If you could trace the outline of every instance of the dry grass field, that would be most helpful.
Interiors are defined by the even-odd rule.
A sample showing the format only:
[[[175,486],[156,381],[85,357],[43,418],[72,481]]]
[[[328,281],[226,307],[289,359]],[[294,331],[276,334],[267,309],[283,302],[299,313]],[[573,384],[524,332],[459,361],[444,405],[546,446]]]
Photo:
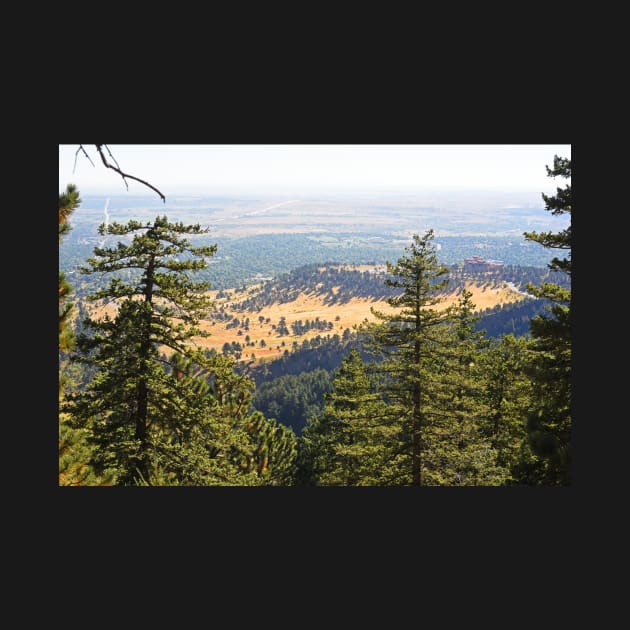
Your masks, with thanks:
[[[302,294],[292,302],[272,305],[255,312],[231,311],[230,306],[232,302],[239,302],[247,297],[247,293],[231,294],[226,298],[216,299],[217,291],[211,291],[210,296],[214,298],[216,310],[224,306],[224,312],[237,317],[242,322],[249,317],[249,331],[242,328],[226,328],[227,321],[218,321],[210,314],[207,320],[201,321],[201,327],[211,335],[193,340],[201,347],[221,351],[225,343],[239,342],[243,348],[242,359],[249,361],[254,357],[257,362],[263,359],[269,361],[280,357],[286,349],[291,350],[295,341],[299,344],[318,335],[342,335],[345,329],[351,329],[365,320],[375,320],[370,307],[386,313],[393,310],[385,301],[354,298],[345,304],[325,305],[322,297],[311,294]],[[466,287],[472,294],[472,300],[478,310],[521,300],[523,296],[507,287],[499,288],[482,287],[468,282]],[[332,329],[323,331],[313,329],[300,336],[293,336],[290,325],[297,321],[315,320],[316,318],[332,323]],[[107,313],[111,317],[116,313],[116,305],[111,303],[104,306],[97,303],[88,307],[93,317],[102,317]],[[273,328],[284,315],[291,335],[280,336]],[[447,296],[439,308],[444,308],[456,302],[458,296],[454,293]],[[250,287],[249,292],[255,291],[257,287]],[[258,317],[263,317],[266,321],[260,322]],[[245,344],[249,336],[249,345]]]

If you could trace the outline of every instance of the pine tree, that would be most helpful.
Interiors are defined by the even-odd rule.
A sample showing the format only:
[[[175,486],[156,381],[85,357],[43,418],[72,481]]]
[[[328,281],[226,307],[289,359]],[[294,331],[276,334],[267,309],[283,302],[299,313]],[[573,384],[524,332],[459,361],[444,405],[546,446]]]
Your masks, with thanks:
[[[564,272],[571,275],[571,256],[572,234],[571,223],[566,228],[557,233],[549,232],[524,232],[525,238],[539,243],[547,248],[567,250],[567,255],[562,258],[554,257],[549,265],[550,269]],[[570,219],[572,211],[572,191],[571,184],[567,183],[563,188],[556,187],[556,195],[541,194],[545,203],[545,209],[551,212],[553,216],[561,216],[568,213]],[[553,170],[546,166],[548,177],[560,177],[571,180],[571,160],[554,156]],[[553,300],[553,294],[548,296],[531,286],[532,293],[538,297],[548,297]],[[570,295],[570,290],[567,294],[567,302]]]
[[[59,350],[64,352],[70,350],[73,344],[73,336],[70,326],[70,321],[73,309],[73,304],[67,301],[72,291],[72,287],[68,282],[63,272],[59,272]],[[80,204],[81,200],[79,192],[74,184],[68,184],[65,192],[59,194],[59,228],[58,241],[60,245],[63,238],[71,229],[69,221],[69,217]]]
[[[87,431],[70,427],[68,415],[60,412],[58,417],[59,427],[58,451],[59,473],[59,485],[103,485],[111,482],[111,478],[96,475],[89,463],[92,451],[87,442]],[[73,380],[69,375],[69,366],[66,358],[67,354],[74,346],[74,335],[71,324],[75,312],[73,303],[68,301],[73,289],[63,272],[59,272],[58,333],[59,369],[58,391],[60,405],[64,398],[65,391],[73,385]],[[69,219],[72,213],[79,207],[81,200],[77,187],[73,184],[67,184],[65,192],[59,194],[58,209],[58,218],[59,224],[58,241],[59,245],[71,229]]]
[[[571,290],[552,283],[544,283],[539,287],[528,284],[528,291],[537,297],[547,298],[553,302],[549,315],[540,315],[531,320],[530,327],[535,355],[528,370],[534,389],[535,403],[529,414],[527,427],[531,449],[541,460],[544,465],[537,482],[548,485],[569,485],[571,478]],[[548,266],[551,270],[565,273],[571,278],[571,256],[572,234],[570,223],[567,228],[556,233],[548,232],[541,233],[525,232],[525,237],[549,248],[563,250],[567,253],[562,258],[554,257]],[[558,188],[555,196],[542,195],[546,203],[546,209],[556,216],[572,213],[572,192],[570,183],[563,188]],[[571,178],[571,160],[555,156],[553,170],[546,166],[549,177]]]
[[[406,454],[409,459],[410,470],[401,469],[396,481],[413,485],[422,485],[423,454],[423,424],[425,420],[422,402],[425,395],[423,367],[430,355],[434,352],[435,332],[451,315],[447,312],[440,312],[434,308],[444,299],[438,294],[448,283],[448,269],[438,263],[433,243],[434,231],[428,230],[423,237],[414,234],[412,244],[405,248],[407,255],[400,258],[396,265],[387,262],[387,272],[391,277],[385,280],[386,285],[403,291],[398,295],[387,299],[387,303],[398,311],[390,315],[372,309],[373,314],[381,321],[380,325],[368,327],[378,345],[392,356],[383,366],[392,383],[388,396],[393,404],[398,405],[402,430],[409,448]]]
[[[174,395],[169,398],[179,401],[179,407],[188,409],[185,418],[174,408],[164,407],[164,414],[170,421],[163,424],[162,435],[156,442],[150,470],[151,484],[156,485],[235,485],[242,486],[265,485],[289,485],[292,478],[295,453],[295,435],[290,431],[265,418],[261,413],[250,411],[251,396],[254,385],[251,379],[235,373],[233,362],[225,357],[207,353],[192,360],[180,354],[173,355],[170,359]]]
[[[506,484],[527,484],[527,474],[537,459],[531,452],[526,439],[526,412],[531,403],[532,390],[531,383],[525,371],[529,354],[529,342],[523,337],[515,337],[511,334],[492,341],[491,346],[479,355],[478,359],[484,400],[488,410],[481,427],[482,432],[490,441],[492,448],[497,452],[497,463],[511,472]]]
[[[71,229],[69,222],[69,217],[80,204],[82,200],[75,184],[67,184],[65,193],[59,193],[59,242],[61,242],[63,236],[68,233]]]
[[[428,354],[423,368],[426,395],[423,403],[426,426],[424,433],[426,453],[426,483],[433,485],[502,485],[509,476],[509,469],[498,462],[498,453],[482,430],[483,423],[489,412],[489,408],[484,397],[484,386],[480,359],[487,342],[483,331],[476,331],[475,325],[479,318],[474,313],[475,306],[471,300],[472,294],[464,289],[455,305],[445,310],[446,321],[434,331],[434,354]]]
[[[246,416],[241,422],[248,435],[253,448],[252,455],[247,463],[246,470],[255,473],[260,484],[269,485],[292,485],[295,473],[294,466],[297,453],[297,439],[293,431],[271,419],[266,419],[260,411],[254,411]]]
[[[112,485],[116,479],[113,474],[97,475],[90,463],[93,452],[93,448],[89,442],[89,432],[85,429],[78,429],[72,427],[66,414],[60,414],[59,423],[59,486],[104,485]]]
[[[238,475],[235,479],[236,485],[291,485],[294,473],[294,462],[297,450],[295,434],[289,429],[265,417],[259,411],[252,411],[252,398],[255,385],[250,378],[235,372],[233,361],[221,355],[215,355],[207,358],[203,375],[208,383],[211,400],[210,414],[217,424],[223,429],[215,449],[223,449],[225,458],[237,467]]]
[[[383,485],[390,476],[398,463],[392,453],[392,446],[399,431],[392,411],[380,398],[374,376],[355,348],[342,362],[333,382],[333,390],[324,396],[327,402],[321,415],[310,420],[301,437],[300,483],[322,485]]]
[[[483,335],[474,332],[473,306],[470,300],[471,293],[464,291],[457,305],[441,309],[437,308],[444,298],[441,294],[448,283],[448,269],[438,263],[433,242],[433,230],[428,230],[422,238],[414,234],[413,241],[396,265],[388,264],[387,269],[391,277],[385,281],[387,285],[402,291],[386,301],[396,309],[391,315],[372,310],[379,322],[365,326],[376,347],[387,356],[379,365],[381,398],[396,419],[397,433],[390,424],[389,467],[386,476],[379,483],[391,485],[495,485],[503,483],[507,471],[497,464],[496,453],[479,429],[486,410],[477,379],[476,357],[482,344]]]
[[[116,248],[96,248],[83,273],[112,273],[124,270],[139,270],[140,276],[125,283],[117,274],[112,278],[108,286],[90,296],[90,300],[111,299],[118,301],[118,310],[114,318],[95,319],[88,317],[83,324],[94,334],[79,335],[77,359],[97,368],[96,375],[85,390],[70,397],[65,409],[78,427],[87,427],[91,432],[90,440],[96,447],[91,461],[97,472],[115,471],[121,484],[135,483],[142,479],[149,482],[164,434],[172,433],[174,425],[199,418],[202,412],[193,403],[194,396],[183,396],[174,387],[175,380],[164,368],[157,350],[163,346],[194,360],[200,356],[189,344],[191,337],[205,334],[198,327],[199,319],[212,305],[206,294],[208,283],[193,282],[187,272],[203,269],[208,265],[203,257],[214,255],[216,246],[193,247],[183,235],[196,235],[208,232],[198,225],[185,226],[181,223],[170,223],[164,215],[144,225],[138,222],[102,224],[98,232],[133,238],[129,244],[119,242]]]

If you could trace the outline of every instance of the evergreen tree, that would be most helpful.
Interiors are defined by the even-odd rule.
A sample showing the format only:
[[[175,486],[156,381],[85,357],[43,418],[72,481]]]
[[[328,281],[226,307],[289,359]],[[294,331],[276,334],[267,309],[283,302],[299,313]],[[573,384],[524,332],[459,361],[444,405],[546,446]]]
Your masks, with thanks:
[[[448,269],[438,263],[433,242],[433,230],[428,230],[422,238],[414,234],[413,241],[396,265],[388,264],[386,284],[401,291],[386,301],[396,310],[391,315],[372,310],[379,322],[365,325],[375,345],[387,357],[378,366],[381,397],[394,417],[398,430],[389,427],[389,437],[394,441],[387,446],[389,467],[379,483],[393,485],[496,485],[503,483],[507,471],[497,464],[496,453],[479,429],[486,410],[477,381],[476,356],[482,344],[482,335],[474,331],[475,318],[469,292],[464,291],[457,305],[441,309],[436,308],[443,300],[443,290],[448,284]]]
[[[304,430],[300,445],[299,472],[299,483],[307,485],[384,485],[399,462],[391,451],[399,430],[391,410],[379,396],[374,377],[356,349],[352,349],[349,354],[342,362],[333,382],[333,390],[325,396],[327,402],[321,415],[311,419]]]
[[[274,421],[266,419],[261,412],[252,410],[252,398],[255,385],[251,379],[235,372],[232,360],[221,355],[214,355],[207,359],[204,374],[208,383],[211,400],[211,414],[223,429],[221,436],[225,458],[234,464],[242,478],[240,485],[289,485],[292,481],[297,447],[295,433]]]
[[[59,194],[59,242],[61,242],[63,236],[68,233],[71,229],[69,222],[69,217],[80,204],[82,200],[75,184],[67,184],[65,192]]]
[[[427,356],[423,372],[426,395],[423,403],[426,426],[424,434],[426,453],[426,484],[439,485],[502,485],[509,476],[509,469],[498,462],[498,454],[491,442],[481,429],[490,409],[484,397],[483,369],[479,359],[488,342],[483,331],[476,331],[475,325],[479,318],[475,314],[470,292],[463,289],[456,304],[445,311],[446,320],[443,325],[436,327],[434,334],[434,353]]]
[[[59,485],[101,485],[111,483],[111,477],[97,476],[89,463],[92,450],[87,441],[87,431],[70,427],[68,415],[60,412],[58,417],[59,427],[58,449],[59,465]],[[73,290],[64,273],[59,270],[58,322],[59,377],[58,384],[60,406],[64,398],[66,390],[73,385],[74,379],[69,376],[70,369],[68,365],[67,354],[73,348],[75,339],[71,323],[74,316],[74,304],[68,300]],[[65,192],[59,194],[58,205],[58,243],[61,244],[63,238],[72,229],[69,220],[71,215],[81,203],[79,191],[74,184],[67,184]]]
[[[572,234],[571,223],[566,228],[557,233],[549,232],[524,232],[525,238],[539,243],[547,248],[566,250],[567,254],[560,258],[554,257],[548,266],[552,270],[564,272],[571,276],[571,256]],[[557,187],[555,196],[542,194],[545,204],[545,209],[549,211],[555,216],[560,216],[568,214],[570,220],[572,211],[572,191],[571,184],[567,183],[563,188]],[[553,170],[546,166],[548,177],[560,177],[571,180],[571,160],[554,156]],[[543,288],[529,287],[531,293],[539,297],[548,297],[553,300],[556,293],[546,295]],[[569,291],[563,301],[568,301],[570,296]]]
[[[97,475],[90,463],[93,451],[93,447],[89,444],[89,432],[85,429],[78,429],[71,426],[67,414],[60,414],[59,423],[59,440],[58,444],[59,454],[59,486],[100,485],[113,485],[115,478],[113,474]]]
[[[407,255],[400,258],[395,266],[388,262],[386,266],[389,277],[385,281],[386,286],[403,290],[399,294],[386,300],[388,304],[398,310],[393,314],[385,314],[372,309],[373,314],[383,323],[369,328],[373,334],[377,344],[392,357],[383,364],[392,384],[388,393],[392,403],[398,406],[405,444],[410,446],[406,453],[409,460],[409,469],[400,471],[397,481],[414,485],[422,485],[423,454],[423,424],[426,420],[423,410],[423,399],[427,394],[424,386],[426,380],[424,367],[428,359],[437,352],[435,332],[451,317],[448,311],[441,312],[434,308],[444,299],[438,294],[448,283],[448,269],[438,263],[433,243],[434,231],[428,230],[423,237],[414,234],[412,244],[405,248]]]
[[[95,447],[89,443],[89,431],[84,428],[72,427],[71,418],[68,414],[61,411],[66,396],[69,392],[76,391],[87,378],[81,366],[65,361],[62,367],[63,385],[59,390],[58,445],[58,482],[60,486],[99,485],[112,485],[115,480],[112,474],[97,474],[90,462]]]
[[[297,454],[297,439],[294,432],[290,429],[272,419],[266,419],[261,412],[255,411],[246,417],[243,425],[248,434],[253,445],[253,454],[248,463],[247,470],[253,470],[262,485],[293,485],[295,473],[294,467]]]
[[[134,281],[124,282],[115,275],[107,287],[90,296],[90,300],[113,299],[119,303],[115,318],[95,319],[88,317],[83,324],[94,334],[81,334],[78,339],[78,359],[97,368],[96,375],[83,392],[72,395],[66,407],[77,427],[85,427],[91,430],[90,440],[96,447],[91,461],[97,472],[115,471],[121,484],[133,483],[143,479],[149,483],[164,433],[173,431],[173,425],[198,418],[201,411],[194,404],[194,396],[182,396],[174,387],[175,380],[164,368],[158,353],[159,347],[166,347],[194,360],[201,357],[188,342],[193,336],[205,334],[197,326],[199,319],[212,305],[206,295],[207,283],[194,283],[186,272],[203,269],[208,265],[202,256],[213,256],[216,247],[193,247],[183,235],[207,233],[199,225],[185,226],[181,223],[169,223],[165,215],[144,225],[139,222],[101,224],[98,232],[133,238],[126,244],[120,241],[115,248],[94,248],[95,257],[87,260],[89,267],[82,269],[84,273],[111,273],[123,270],[137,270],[141,273]]]
[[[166,485],[284,485],[291,483],[295,453],[295,437],[292,432],[263,417],[262,413],[249,411],[254,381],[235,373],[232,361],[220,355],[197,356],[194,360],[175,353],[170,359],[171,373],[179,400],[185,400],[187,413],[183,419],[175,408],[165,408],[165,416],[171,420],[168,424],[164,423],[163,434],[154,449],[155,456],[152,461],[151,483]]]
[[[546,298],[552,301],[549,314],[539,315],[531,320],[530,325],[534,354],[529,370],[534,390],[535,402],[529,414],[527,427],[531,449],[541,459],[543,466],[538,479],[539,484],[568,485],[571,479],[571,289],[551,283],[544,283],[538,287],[528,284],[528,291],[537,297]],[[564,272],[571,278],[571,257],[572,233],[570,223],[567,228],[556,233],[525,232],[525,237],[546,247],[566,251],[562,258],[554,257],[548,266],[551,270]],[[563,188],[558,187],[556,196],[542,195],[547,208],[554,216],[572,213],[572,192],[570,183]],[[571,178],[571,160],[555,156],[553,170],[546,166],[549,177]]]
[[[72,287],[68,282],[63,272],[59,272],[59,350],[64,352],[70,350],[73,344],[73,336],[70,326],[70,321],[73,308],[73,304],[67,301],[72,291]],[[68,184],[65,192],[59,194],[59,226],[58,243],[60,244],[64,236],[71,230],[71,226],[69,222],[69,217],[80,204],[81,200],[79,192],[74,184]]]
[[[497,463],[511,472],[507,484],[528,484],[527,476],[536,464],[537,459],[530,450],[526,438],[526,412],[531,403],[532,390],[531,383],[525,371],[529,354],[529,342],[521,337],[517,338],[510,334],[493,341],[490,347],[478,356],[484,400],[487,406],[487,414],[481,426],[482,433],[489,439],[492,447],[497,452]]]

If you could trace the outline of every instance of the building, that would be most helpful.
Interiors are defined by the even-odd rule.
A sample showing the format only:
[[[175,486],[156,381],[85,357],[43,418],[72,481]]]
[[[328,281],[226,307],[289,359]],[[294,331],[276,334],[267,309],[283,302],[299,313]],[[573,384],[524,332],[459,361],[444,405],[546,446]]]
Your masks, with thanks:
[[[480,256],[475,255],[469,258],[464,259],[464,265],[472,267],[479,270],[491,270],[503,267],[504,265],[503,261],[497,260],[487,260]]]

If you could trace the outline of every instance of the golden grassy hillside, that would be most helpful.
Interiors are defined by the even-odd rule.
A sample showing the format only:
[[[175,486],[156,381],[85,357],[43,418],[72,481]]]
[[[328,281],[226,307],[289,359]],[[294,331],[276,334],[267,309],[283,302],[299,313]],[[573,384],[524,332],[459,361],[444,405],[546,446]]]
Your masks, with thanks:
[[[201,321],[201,327],[210,333],[210,337],[194,339],[199,346],[220,352],[225,343],[239,342],[243,348],[242,359],[250,361],[253,353],[256,360],[272,360],[282,355],[285,349],[291,349],[294,341],[299,344],[318,335],[342,335],[345,329],[349,329],[367,319],[374,320],[371,307],[383,312],[389,312],[393,310],[385,301],[354,298],[343,304],[326,305],[322,297],[309,294],[302,294],[292,302],[272,305],[255,312],[232,311],[230,307],[233,301],[242,301],[248,294],[230,295],[226,298],[216,299],[217,291],[211,291],[210,296],[214,298],[216,311],[223,305],[224,313],[238,317],[241,322],[249,318],[249,330],[238,328],[226,328],[227,322],[214,319],[211,312],[207,320]],[[523,296],[507,287],[485,288],[469,282],[466,287],[472,294],[472,300],[478,310],[521,300]],[[332,329],[323,331],[313,329],[300,336],[293,336],[290,325],[298,320],[313,320],[317,318],[333,323]],[[111,303],[106,305],[98,304],[90,305],[91,316],[100,317],[107,313],[111,316],[115,315],[116,305]],[[281,336],[271,326],[277,325],[283,315],[292,334]],[[444,308],[456,302],[458,295],[454,292],[446,297],[438,308]],[[269,323],[258,321],[261,315]],[[251,287],[248,292],[256,291],[258,287]],[[264,348],[260,346],[261,339],[265,344]],[[249,345],[245,344],[248,335]]]

